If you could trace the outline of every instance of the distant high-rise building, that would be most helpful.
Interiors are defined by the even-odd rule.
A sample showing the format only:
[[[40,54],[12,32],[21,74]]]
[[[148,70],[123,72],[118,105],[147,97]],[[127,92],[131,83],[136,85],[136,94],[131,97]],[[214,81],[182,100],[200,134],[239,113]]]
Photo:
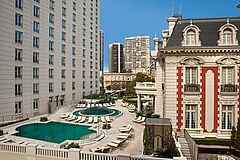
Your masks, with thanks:
[[[124,57],[123,48],[124,48],[122,44],[118,42],[116,42],[109,45],[109,72],[114,73],[119,73],[124,71]]]
[[[100,74],[102,77],[104,70],[104,34],[103,30],[100,30],[100,57],[99,55],[100,59]]]
[[[0,116],[11,117],[21,117],[25,115],[31,116],[43,114],[53,111],[56,107],[68,104],[75,103],[85,96],[94,93],[99,93],[99,61],[100,47],[99,42],[100,20],[100,1],[78,0],[22,0],[11,0],[13,1],[0,0],[1,4],[0,9],[0,19],[5,22],[0,24],[1,31],[0,34],[0,53],[1,57],[0,70]]]
[[[150,73],[151,63],[150,56],[151,58],[150,51],[150,37],[148,36],[135,36],[137,37],[133,37],[125,38],[125,50],[124,54],[125,58],[125,67],[126,71],[130,71],[133,73],[141,72],[146,73]]]

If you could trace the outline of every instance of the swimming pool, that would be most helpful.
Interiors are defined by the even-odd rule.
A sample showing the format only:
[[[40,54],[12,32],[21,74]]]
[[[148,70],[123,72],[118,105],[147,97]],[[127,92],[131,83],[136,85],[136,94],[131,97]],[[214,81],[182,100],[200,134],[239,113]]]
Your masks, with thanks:
[[[88,108],[83,110],[78,110],[73,112],[73,115],[80,116],[99,116],[97,117],[106,116],[118,116],[122,115],[122,112],[116,109],[112,109],[105,107],[90,107],[92,108]]]
[[[13,135],[28,138],[45,141],[59,144],[65,141],[66,140],[79,140],[83,139],[88,135],[96,133],[96,131],[90,129],[89,130],[90,126],[79,125],[75,124],[62,123],[58,122],[50,122],[46,123],[35,123],[23,125],[19,127],[16,128],[16,131],[19,131]]]

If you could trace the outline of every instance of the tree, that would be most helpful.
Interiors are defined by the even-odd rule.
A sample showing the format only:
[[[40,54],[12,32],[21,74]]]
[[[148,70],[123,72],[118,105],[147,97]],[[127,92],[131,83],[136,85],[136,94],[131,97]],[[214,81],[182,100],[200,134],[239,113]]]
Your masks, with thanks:
[[[235,144],[235,148],[239,150],[240,148],[240,119],[239,117],[237,124],[237,128],[236,137]]]
[[[235,147],[236,135],[236,129],[233,125],[231,133],[231,146],[229,147]]]

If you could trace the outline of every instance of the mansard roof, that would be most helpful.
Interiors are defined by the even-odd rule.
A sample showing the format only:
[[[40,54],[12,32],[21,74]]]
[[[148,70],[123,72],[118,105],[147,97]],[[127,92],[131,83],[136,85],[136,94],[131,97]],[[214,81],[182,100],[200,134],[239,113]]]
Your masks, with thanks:
[[[167,43],[166,49],[167,48],[186,48],[182,46],[183,36],[183,30],[188,26],[191,24],[196,26],[201,30],[200,34],[200,38],[201,44],[200,48],[204,47],[218,47],[219,33],[219,29],[223,26],[228,23],[234,25],[238,29],[236,37],[239,42],[240,42],[240,17],[233,17],[229,18],[212,18],[192,19],[178,19],[174,28],[171,36]],[[199,46],[196,47],[197,48],[199,48]],[[195,48],[195,47],[191,47],[191,48]]]

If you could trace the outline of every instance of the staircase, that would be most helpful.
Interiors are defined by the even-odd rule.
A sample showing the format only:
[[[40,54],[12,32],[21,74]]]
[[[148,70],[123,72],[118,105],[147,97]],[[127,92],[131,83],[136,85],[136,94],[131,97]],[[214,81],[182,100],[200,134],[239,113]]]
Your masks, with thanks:
[[[178,140],[181,146],[181,150],[183,154],[183,156],[187,158],[187,160],[191,160],[192,159],[191,156],[188,144],[185,138],[183,137],[179,137]]]

